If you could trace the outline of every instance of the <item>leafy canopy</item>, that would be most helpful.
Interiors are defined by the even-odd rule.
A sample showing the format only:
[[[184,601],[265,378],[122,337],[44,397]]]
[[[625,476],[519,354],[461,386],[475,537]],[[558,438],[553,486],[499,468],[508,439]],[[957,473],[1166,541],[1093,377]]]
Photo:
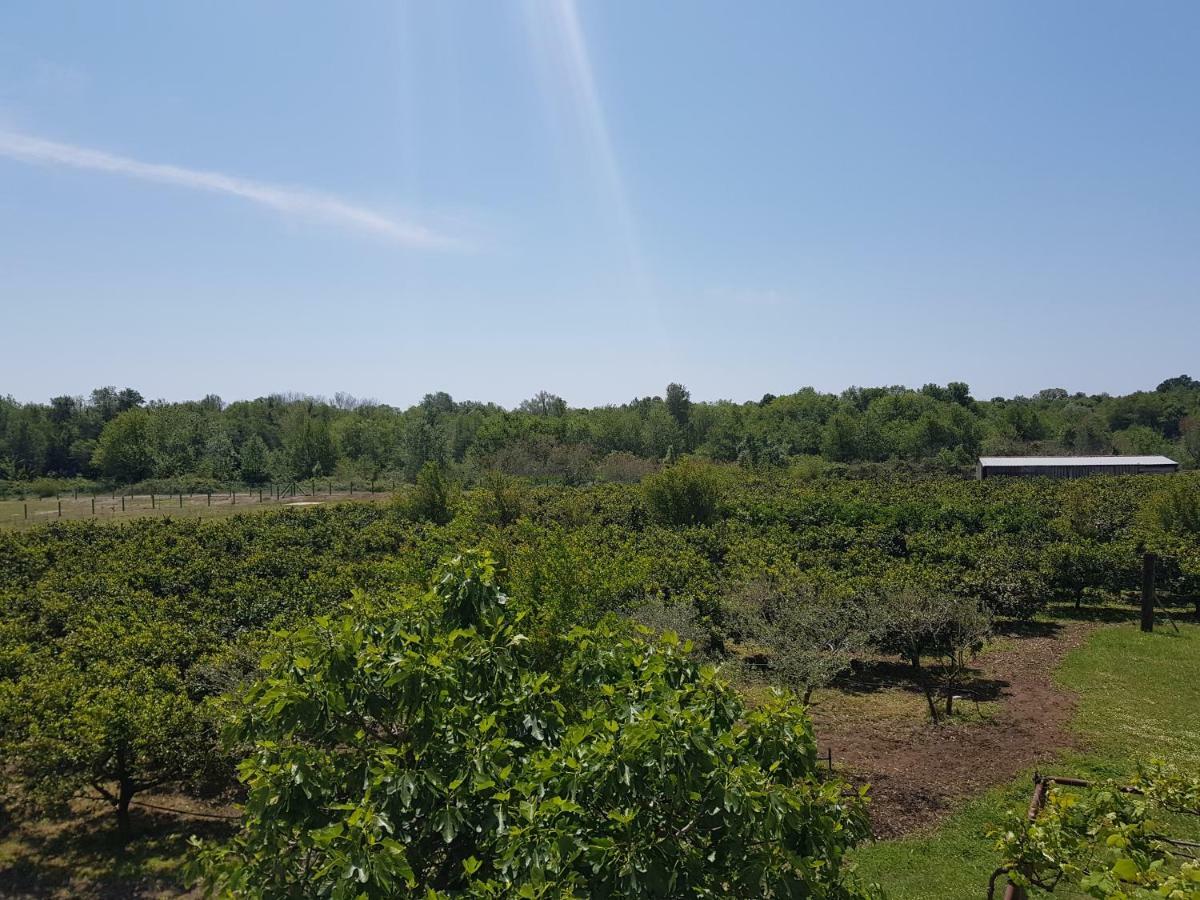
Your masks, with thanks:
[[[292,634],[247,696],[231,737],[249,749],[240,774],[248,790],[243,829],[231,845],[201,848],[196,867],[211,891],[237,897],[545,897],[640,896],[852,898],[869,895],[845,874],[842,855],[866,832],[862,799],[821,778],[811,727],[802,710],[782,693],[750,712],[710,668],[697,668],[672,634],[653,644],[610,622],[537,643],[521,634],[522,613],[496,588],[494,563],[485,553],[456,557],[428,594],[375,607],[364,601],[354,617],[320,620]]]

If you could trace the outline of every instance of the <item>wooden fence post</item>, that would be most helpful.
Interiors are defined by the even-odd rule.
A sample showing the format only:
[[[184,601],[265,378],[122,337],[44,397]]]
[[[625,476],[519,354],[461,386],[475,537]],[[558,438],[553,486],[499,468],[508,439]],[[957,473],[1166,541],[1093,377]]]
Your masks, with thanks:
[[[1153,553],[1144,553],[1143,558],[1142,589],[1141,604],[1141,631],[1148,633],[1153,631],[1155,602],[1155,573],[1157,556]]]

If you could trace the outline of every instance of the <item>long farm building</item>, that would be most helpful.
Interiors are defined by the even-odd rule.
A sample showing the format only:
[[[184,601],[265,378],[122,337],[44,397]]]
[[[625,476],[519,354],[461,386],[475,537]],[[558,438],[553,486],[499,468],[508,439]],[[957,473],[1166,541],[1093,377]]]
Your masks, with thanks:
[[[979,457],[976,474],[979,479],[1002,477],[1029,477],[1074,478],[1105,474],[1112,475],[1167,474],[1177,472],[1180,464],[1164,456],[1043,456],[997,457]]]

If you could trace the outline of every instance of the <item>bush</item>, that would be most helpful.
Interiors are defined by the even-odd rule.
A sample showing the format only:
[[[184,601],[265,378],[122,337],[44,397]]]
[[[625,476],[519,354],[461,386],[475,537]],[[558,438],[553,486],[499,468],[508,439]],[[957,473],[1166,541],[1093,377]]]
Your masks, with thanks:
[[[482,478],[477,489],[478,513],[482,521],[501,526],[506,526],[513,523],[520,517],[524,503],[522,487],[519,481],[506,475],[499,471],[493,470]]]
[[[413,519],[443,525],[449,522],[453,517],[454,486],[444,475],[441,466],[433,462],[426,462],[418,473],[415,487],[408,499],[408,510]]]
[[[685,526],[711,523],[717,517],[722,493],[719,476],[712,465],[693,460],[683,460],[643,480],[643,494],[649,511],[656,520],[664,524]]]
[[[801,709],[781,694],[751,712],[711,669],[699,669],[669,640],[649,645],[614,624],[575,629],[549,646],[534,646],[521,635],[522,613],[497,588],[491,558],[471,555],[454,560],[428,595],[335,621],[322,619],[294,634],[270,661],[266,678],[247,695],[233,737],[251,750],[240,771],[248,793],[242,830],[229,845],[202,848],[195,868],[209,888],[237,897],[331,896],[336,897],[867,897],[843,870],[844,852],[867,834],[862,805],[840,782],[822,779],[810,724]]]

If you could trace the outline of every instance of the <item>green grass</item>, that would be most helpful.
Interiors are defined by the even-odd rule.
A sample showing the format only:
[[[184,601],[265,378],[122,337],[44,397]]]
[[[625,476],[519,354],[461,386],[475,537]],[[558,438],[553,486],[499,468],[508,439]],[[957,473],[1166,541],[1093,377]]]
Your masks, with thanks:
[[[1144,635],[1133,626],[1123,625],[1098,630],[1085,644],[1068,655],[1057,675],[1058,682],[1081,697],[1073,725],[1080,738],[1081,750],[1062,753],[1054,763],[1041,767],[1047,774],[1126,780],[1140,761],[1156,756],[1183,766],[1200,767],[1200,626],[1180,623],[1178,635],[1169,625],[1160,624],[1152,635]],[[975,900],[985,894],[987,879],[999,862],[985,833],[990,825],[1002,823],[1007,810],[1025,810],[1032,788],[1030,774],[969,802],[932,833],[866,846],[855,855],[861,876],[882,885],[892,900]]]

